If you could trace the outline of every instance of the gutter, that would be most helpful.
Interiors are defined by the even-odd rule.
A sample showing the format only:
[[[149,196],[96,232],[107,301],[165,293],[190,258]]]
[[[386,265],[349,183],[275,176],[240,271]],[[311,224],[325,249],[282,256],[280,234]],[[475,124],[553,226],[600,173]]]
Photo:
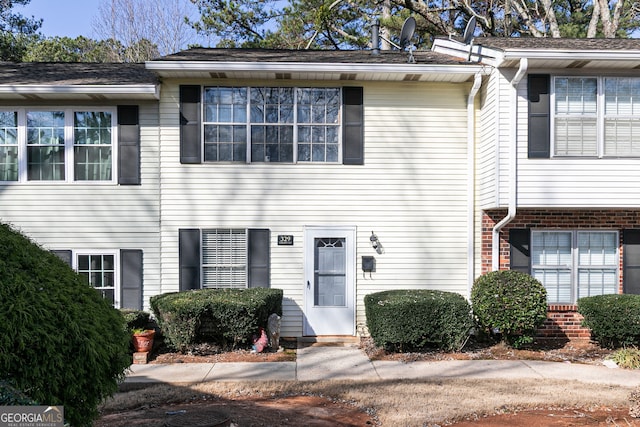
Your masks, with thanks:
[[[508,211],[505,217],[493,227],[492,236],[492,271],[500,270],[500,232],[502,228],[508,224],[515,218],[517,211],[517,118],[518,111],[517,107],[518,101],[517,87],[524,76],[527,72],[528,66],[528,58],[521,58],[519,68],[511,82],[512,88],[510,124],[509,171],[509,192]]]
[[[468,281],[467,288],[467,293],[469,299],[475,278],[475,174],[475,135],[476,131],[475,126],[475,98],[482,84],[482,77],[481,73],[475,73],[473,85],[469,93],[467,101],[467,169],[468,173],[467,182],[468,201],[467,222],[467,277]]]

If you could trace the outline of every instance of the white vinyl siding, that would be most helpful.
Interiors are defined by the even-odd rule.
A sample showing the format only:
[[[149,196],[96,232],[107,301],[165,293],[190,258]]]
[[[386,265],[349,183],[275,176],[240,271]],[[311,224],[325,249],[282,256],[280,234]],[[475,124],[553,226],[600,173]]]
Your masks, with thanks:
[[[558,303],[573,304],[580,298],[590,296],[616,293],[618,280],[618,232],[598,231],[533,231],[531,244],[532,264],[532,275],[542,283],[547,290],[547,299],[550,304]]]
[[[298,164],[236,163],[225,162],[184,165],[179,162],[179,84],[193,84],[193,80],[166,80],[163,85],[160,107],[161,127],[162,207],[162,292],[178,291],[178,230],[182,228],[214,229],[219,228],[268,228],[271,232],[271,287],[284,290],[282,336],[300,336],[302,332],[304,297],[304,226],[356,226],[356,271],[361,272],[361,256],[376,256],[376,270],[372,278],[356,273],[357,323],[364,325],[364,296],[369,293],[400,287],[438,289],[466,294],[467,226],[467,119],[466,104],[470,84],[424,83],[364,83],[365,141],[364,165],[307,162]],[[386,250],[383,255],[376,254],[369,239],[373,229]],[[278,246],[277,235],[292,235],[294,244],[290,246]],[[247,87],[256,87],[265,82],[246,81]],[[291,82],[296,86],[309,88],[309,82]]]
[[[640,199],[637,184],[640,180],[639,158],[623,156],[585,157],[574,156],[568,157],[555,157],[551,159],[528,159],[528,141],[527,137],[528,121],[527,88],[526,79],[523,79],[518,87],[518,100],[515,106],[507,96],[500,97],[500,118],[496,128],[496,140],[489,141],[488,148],[496,146],[496,164],[492,169],[489,155],[481,172],[488,177],[491,173],[495,173],[495,178],[482,183],[482,188],[488,196],[493,186],[498,190],[498,198],[483,197],[480,204],[481,209],[506,208],[509,200],[509,174],[508,167],[510,160],[508,154],[509,146],[515,142],[509,139],[508,120],[510,110],[517,110],[518,121],[517,126],[517,193],[518,209],[531,208],[545,208],[640,209]],[[509,83],[510,75],[502,76],[498,92],[502,94],[509,93],[513,90]]]
[[[202,231],[202,288],[247,288],[247,234],[245,229],[210,229]]]
[[[116,250],[130,248],[141,249],[144,253],[144,308],[149,309],[148,303],[150,296],[160,293],[159,192],[159,144],[158,105],[151,103],[141,103],[139,108],[141,164],[141,185],[115,185],[110,181],[77,181],[71,185],[59,182],[34,181],[24,184],[13,181],[0,181],[0,201],[2,221],[16,226],[22,232],[47,249],[83,251],[88,250]],[[82,108],[82,111],[101,111],[105,108]]]

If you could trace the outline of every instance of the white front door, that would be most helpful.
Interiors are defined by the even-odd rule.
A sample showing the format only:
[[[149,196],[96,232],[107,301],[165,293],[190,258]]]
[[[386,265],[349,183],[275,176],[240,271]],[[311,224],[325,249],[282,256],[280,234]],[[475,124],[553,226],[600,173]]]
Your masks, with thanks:
[[[305,232],[305,278],[304,335],[308,336],[327,335],[355,335],[355,329],[355,227],[306,227]]]

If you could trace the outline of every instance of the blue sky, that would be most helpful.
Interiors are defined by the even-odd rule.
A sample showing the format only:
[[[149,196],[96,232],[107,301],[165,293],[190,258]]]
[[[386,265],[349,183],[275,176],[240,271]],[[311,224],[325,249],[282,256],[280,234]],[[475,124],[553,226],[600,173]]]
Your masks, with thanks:
[[[66,36],[74,38],[80,35],[91,37],[93,34],[92,29],[92,22],[97,13],[98,5],[105,0],[31,0],[29,4],[24,7],[16,7],[15,11],[27,16],[33,16],[44,20],[43,25],[40,30],[45,36]]]

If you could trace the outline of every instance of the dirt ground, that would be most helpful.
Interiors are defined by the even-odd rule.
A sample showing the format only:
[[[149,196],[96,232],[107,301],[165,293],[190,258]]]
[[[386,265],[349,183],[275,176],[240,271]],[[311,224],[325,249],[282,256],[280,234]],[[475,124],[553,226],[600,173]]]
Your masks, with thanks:
[[[357,402],[342,402],[326,396],[304,395],[268,397],[255,394],[235,397],[205,396],[192,397],[189,401],[168,403],[158,402],[132,409],[115,413],[103,412],[95,427],[228,425],[233,426],[356,426],[379,425],[374,412],[358,408]],[[500,344],[490,346],[473,344],[466,347],[464,351],[454,353],[428,352],[395,354],[386,352],[367,340],[362,340],[361,346],[371,359],[412,361],[427,360],[492,359],[509,360],[522,359],[594,364],[600,364],[611,351],[601,348],[593,343],[583,341],[549,345],[539,343],[527,349],[515,350]],[[440,424],[459,427],[554,426],[640,426],[640,419],[629,417],[629,407],[610,407],[599,406],[586,408],[539,408],[518,410],[511,408],[503,408],[483,414],[469,414],[461,419]],[[189,354],[163,352],[157,353],[150,363],[175,363],[253,361],[282,361],[295,360],[295,350],[291,349],[278,352],[255,353],[240,351],[211,354],[211,349],[202,348]]]

